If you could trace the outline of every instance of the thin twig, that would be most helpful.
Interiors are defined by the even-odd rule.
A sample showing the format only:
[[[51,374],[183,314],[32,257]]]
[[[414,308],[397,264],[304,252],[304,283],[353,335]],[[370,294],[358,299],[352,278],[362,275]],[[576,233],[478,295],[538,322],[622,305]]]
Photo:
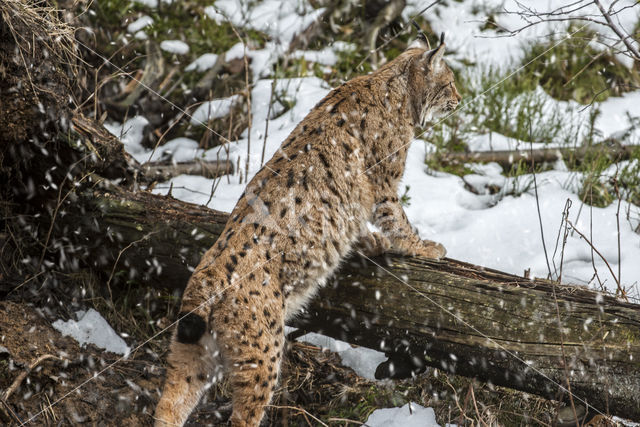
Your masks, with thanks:
[[[576,231],[576,233],[586,241],[594,251],[603,261],[608,268],[613,278],[617,285],[617,290],[616,295],[619,291],[621,297],[627,299],[626,292],[622,289],[618,278],[613,271],[610,265],[606,259],[593,245],[591,241],[572,224],[570,220],[566,219],[566,221],[571,228]]]
[[[277,409],[286,409],[293,410],[298,412],[304,416],[308,416],[310,417],[318,423],[325,427],[329,427],[328,425],[307,411],[302,408],[297,407],[293,406],[281,405],[265,405],[265,407],[269,407]]]
[[[249,174],[250,156],[251,141],[252,119],[251,85],[249,83],[249,66],[247,52],[247,41],[242,39],[239,33],[233,24],[230,24],[231,29],[243,45],[244,52],[243,56],[245,72],[245,87],[247,99],[248,118],[247,141],[247,158],[245,164],[245,181],[248,181]]]
[[[614,183],[614,187],[617,199],[618,199],[617,204],[616,215],[617,237],[618,265],[618,278],[619,288],[621,285],[621,242],[620,221],[620,217],[621,197],[618,184],[618,180],[619,168],[616,162],[616,174],[613,181]]]
[[[573,412],[577,427],[579,427],[579,423],[572,392],[569,377],[566,354],[564,346],[564,340],[563,335],[564,335],[557,296],[555,283],[552,281],[552,292],[554,300],[558,324],[561,350],[562,354],[563,368],[571,407]],[[570,199],[567,199],[563,213],[563,218],[565,226],[561,254],[560,269],[560,273],[557,280],[557,284],[561,282],[565,247],[568,235],[569,211],[572,203]]]
[[[605,19],[610,29],[612,29],[620,39],[625,45],[629,51],[635,58],[638,61],[640,61],[640,53],[630,41],[628,37],[624,34],[623,34],[621,30],[612,20],[609,12],[605,11],[599,0],[594,0],[594,2],[599,9],[602,15]]]
[[[600,291],[605,291],[604,285],[601,280],[598,273],[595,263],[594,253],[594,249],[592,246],[590,249],[592,268],[593,266],[595,276],[600,286]],[[593,240],[593,199],[592,194],[593,190],[592,186],[589,187],[590,205],[589,204],[590,212],[590,236],[592,242]],[[574,230],[576,229],[571,229]]]
[[[4,412],[5,416],[8,418],[10,417],[20,424],[23,424],[23,422],[15,412],[11,406],[2,398],[0,398],[0,404],[1,402],[4,408],[5,409],[1,408]]]
[[[261,168],[264,164],[266,147],[270,118],[272,107],[273,99],[276,87],[277,80],[275,74],[271,86],[271,91],[269,101],[267,113],[265,124],[265,131],[261,156],[261,164],[260,162]]]
[[[73,186],[61,199],[62,191],[65,187],[66,182],[68,177],[75,166],[79,163],[87,159],[91,155],[87,155],[73,164],[72,164],[60,185],[57,202],[53,212],[51,221],[46,237],[44,244],[43,250],[38,264],[37,271],[40,271],[43,262],[48,248],[48,246],[55,223],[56,218],[60,208],[65,201],[75,189]],[[87,178],[91,174],[87,173],[75,184],[79,184]]]
[[[158,233],[158,231],[153,231],[148,233],[144,236],[138,240],[134,241],[130,243],[125,247],[119,251],[118,255],[114,263],[108,280],[106,285],[108,289],[111,304],[113,304],[113,298],[112,291],[110,285],[115,273],[116,268],[121,257],[124,252],[131,247],[136,244],[148,239],[152,235]]]
[[[366,427],[366,424],[360,421],[350,419],[346,418],[332,417],[327,420],[330,422],[343,422],[351,424],[361,425],[365,425]]]
[[[540,229],[543,248],[545,256],[546,263],[548,270],[548,278],[551,279],[551,274],[552,276],[546,245],[544,237],[543,222],[542,222],[538,192],[536,174],[534,164],[533,150],[532,145],[534,143],[530,142],[531,161],[531,165],[533,177],[534,189],[537,211]],[[531,121],[529,123],[530,141],[533,141],[532,136],[532,126]]]
[[[21,372],[3,394],[2,399],[6,401],[32,371],[34,369],[41,363],[48,359],[63,360],[57,356],[49,354],[45,354],[35,359],[25,370]]]
[[[472,402],[475,409],[476,414],[478,418],[478,421],[484,426],[490,427],[489,426],[484,420],[483,420],[479,411],[478,408],[473,388],[473,382],[469,384],[470,388],[470,393]]]

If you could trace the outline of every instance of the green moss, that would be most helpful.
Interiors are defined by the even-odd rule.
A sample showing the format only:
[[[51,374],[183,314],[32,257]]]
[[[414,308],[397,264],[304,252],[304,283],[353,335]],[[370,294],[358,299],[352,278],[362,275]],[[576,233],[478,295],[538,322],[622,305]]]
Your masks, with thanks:
[[[528,67],[530,71],[526,75],[533,74],[539,84],[553,97],[562,100],[568,100],[572,99],[584,104],[603,100],[610,96],[616,96],[640,86],[640,76],[637,70],[631,70],[617,61],[610,51],[603,51],[594,47],[597,35],[593,30],[583,29],[576,32],[576,28],[572,26],[568,29],[568,33],[575,33],[571,38],[559,43],[555,38],[550,40],[527,47],[523,65],[533,61]],[[556,46],[548,52],[552,46]]]
[[[182,39],[190,46],[190,53],[194,58],[206,53],[223,53],[241,41],[238,36],[244,41],[248,39],[260,46],[264,44],[265,36],[254,30],[238,30],[240,34],[236,36],[229,22],[218,23],[206,16],[201,8],[189,8],[175,2],[170,10],[163,8],[161,12],[154,11],[149,14],[155,22],[144,30],[153,38],[159,42],[170,39]]]
[[[145,10],[142,5],[131,0],[103,0],[105,1],[93,2],[91,5],[91,12],[89,15],[93,21],[109,29],[117,29],[122,28],[123,18],[132,12]]]
[[[399,384],[395,388],[383,387],[385,386],[372,385],[357,396],[351,396],[351,398],[342,402],[337,401],[332,403],[332,407],[327,415],[326,419],[337,418],[356,420],[366,420],[373,411],[379,408],[403,406],[409,401],[402,391],[405,387]]]
[[[326,75],[334,73],[334,70],[328,73],[326,67],[321,64],[307,61],[303,56],[299,58],[280,58],[276,66],[274,74],[278,78],[289,78],[314,76],[319,78],[324,79]]]
[[[640,207],[640,147],[636,147],[632,156],[632,160],[626,164],[621,168],[617,183],[619,192],[620,192],[623,199]]]
[[[620,164],[616,174],[603,173],[617,162],[606,149],[594,150],[575,168],[584,173],[579,194],[582,202],[598,207],[606,207],[619,198],[640,206],[640,146],[633,150],[630,160]]]
[[[190,61],[205,53],[223,53],[240,41],[238,35],[245,41],[249,40],[259,46],[263,46],[266,39],[264,33],[251,29],[238,29],[237,36],[228,22],[219,23],[207,17],[203,9],[212,3],[206,0],[196,0],[189,2],[174,2],[170,4],[163,4],[161,8],[147,8],[143,5],[129,0],[108,0],[92,3],[92,20],[95,27],[103,29],[106,33],[107,38],[114,38],[108,42],[116,41],[124,35],[126,26],[124,22],[131,22],[136,19],[139,14],[145,14],[153,18],[153,24],[147,26],[144,30],[152,39],[159,43],[165,40],[182,40],[189,45],[190,51],[184,62]],[[135,47],[141,46],[142,42],[134,39],[128,41]],[[174,55],[164,52],[166,56],[171,59]],[[119,48],[116,42],[111,50]],[[104,53],[114,53],[107,48]]]

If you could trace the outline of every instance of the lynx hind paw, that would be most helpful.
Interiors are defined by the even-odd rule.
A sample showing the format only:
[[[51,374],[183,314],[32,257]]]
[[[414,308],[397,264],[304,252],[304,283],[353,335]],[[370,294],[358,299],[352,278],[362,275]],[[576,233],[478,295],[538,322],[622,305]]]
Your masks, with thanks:
[[[368,256],[377,256],[389,251],[391,248],[391,243],[389,239],[381,233],[375,232],[371,232],[361,238],[359,244],[361,250]]]
[[[420,247],[416,248],[415,255],[422,256],[438,260],[444,258],[447,252],[445,248],[442,244],[433,241],[427,240],[422,240]]]

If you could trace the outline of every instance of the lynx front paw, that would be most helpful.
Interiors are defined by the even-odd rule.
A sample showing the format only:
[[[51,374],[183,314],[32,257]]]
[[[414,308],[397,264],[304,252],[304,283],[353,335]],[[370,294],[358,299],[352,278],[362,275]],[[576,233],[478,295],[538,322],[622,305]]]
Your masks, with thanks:
[[[378,256],[384,253],[389,251],[391,248],[391,243],[389,239],[385,236],[380,233],[376,232],[371,232],[366,235],[361,237],[359,242],[359,246],[363,253],[368,256]]]
[[[421,256],[434,259],[441,259],[446,255],[446,251],[445,247],[441,244],[433,241],[427,240],[422,240],[420,245],[415,248],[412,254],[416,256]]]

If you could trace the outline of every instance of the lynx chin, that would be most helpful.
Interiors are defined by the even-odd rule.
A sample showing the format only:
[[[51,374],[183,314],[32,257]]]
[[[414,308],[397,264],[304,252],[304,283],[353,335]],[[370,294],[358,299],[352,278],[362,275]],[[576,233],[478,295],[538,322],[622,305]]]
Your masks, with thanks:
[[[206,252],[190,279],[184,292],[179,321],[171,343],[166,383],[154,416],[157,426],[183,426],[207,386],[227,376],[232,392],[231,426],[259,426],[277,384],[285,340],[284,323],[307,303],[353,249],[359,248],[370,255],[390,251],[439,259],[445,255],[444,246],[422,239],[414,232],[399,202],[397,188],[404,170],[408,147],[417,125],[425,125],[427,118],[454,110],[461,98],[455,87],[453,74],[443,60],[444,39],[436,49],[430,51],[422,35],[395,59],[369,75],[355,78],[331,91],[297,126],[273,156],[248,184],[216,244]],[[368,232],[367,222],[374,224],[380,232]]]

